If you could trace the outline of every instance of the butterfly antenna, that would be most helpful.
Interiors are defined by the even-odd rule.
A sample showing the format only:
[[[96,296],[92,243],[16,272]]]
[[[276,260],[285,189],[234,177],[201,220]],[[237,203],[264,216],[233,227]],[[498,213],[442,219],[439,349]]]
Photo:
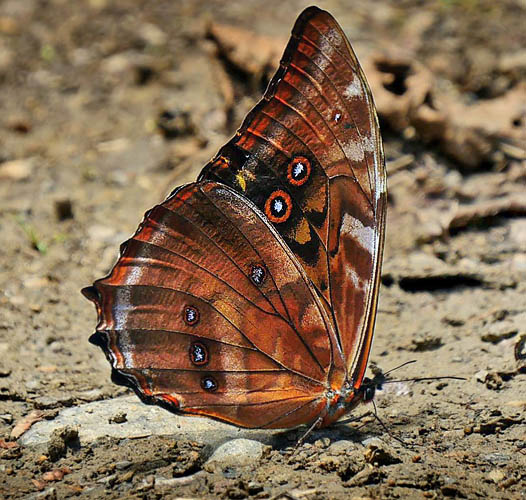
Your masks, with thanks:
[[[386,377],[391,373],[410,364],[416,363],[417,360],[411,360],[406,362],[405,362],[391,369],[385,373],[384,374],[385,378]]]
[[[419,377],[404,379],[395,379],[387,380],[383,382],[384,384],[388,383],[403,382],[412,382],[412,381],[416,382],[420,381],[439,380],[447,379],[454,380],[467,380],[467,379],[463,377],[453,376],[439,376],[435,377]]]

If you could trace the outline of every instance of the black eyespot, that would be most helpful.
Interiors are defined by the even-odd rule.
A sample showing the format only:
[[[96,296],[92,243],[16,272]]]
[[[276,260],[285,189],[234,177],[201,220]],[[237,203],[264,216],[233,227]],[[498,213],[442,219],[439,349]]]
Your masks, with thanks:
[[[192,306],[186,306],[183,311],[183,319],[186,324],[190,326],[194,326],[195,325],[199,322],[199,318],[200,318],[198,309]]]
[[[266,272],[265,268],[260,265],[253,265],[250,272],[250,278],[253,283],[257,286],[261,286],[263,283],[266,277]]]
[[[214,392],[217,390],[218,386],[217,381],[211,376],[206,376],[201,379],[201,387],[205,390],[209,392]]]
[[[200,366],[207,364],[209,360],[208,350],[204,344],[200,342],[194,342],[190,345],[189,354],[191,362],[195,365]]]

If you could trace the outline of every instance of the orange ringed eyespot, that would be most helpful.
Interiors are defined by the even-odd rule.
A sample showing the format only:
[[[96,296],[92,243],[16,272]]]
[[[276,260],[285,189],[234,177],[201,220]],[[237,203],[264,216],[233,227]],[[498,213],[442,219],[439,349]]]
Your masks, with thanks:
[[[310,161],[306,157],[299,156],[291,160],[288,166],[287,176],[289,183],[295,186],[300,186],[306,183],[310,176],[311,172],[311,165]]]
[[[292,201],[289,194],[281,190],[277,190],[272,193],[271,194],[266,201],[265,206],[265,214],[271,222],[278,223],[285,222],[290,216],[292,209]]]

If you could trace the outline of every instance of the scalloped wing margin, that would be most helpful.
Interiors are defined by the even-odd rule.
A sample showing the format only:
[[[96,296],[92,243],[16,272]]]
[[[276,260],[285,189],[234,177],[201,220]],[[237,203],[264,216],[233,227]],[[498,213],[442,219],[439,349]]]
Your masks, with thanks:
[[[330,373],[338,363],[332,356],[335,337],[325,311],[297,260],[277,233],[254,205],[228,187],[211,182],[189,184],[177,190],[165,201],[148,212],[135,235],[121,246],[121,256],[109,276],[97,281],[83,293],[96,304],[99,320],[92,342],[102,347],[113,368],[113,381],[132,387],[145,402],[159,404],[173,411],[205,415],[244,427],[290,427],[314,420],[325,404],[323,395],[327,387]]]

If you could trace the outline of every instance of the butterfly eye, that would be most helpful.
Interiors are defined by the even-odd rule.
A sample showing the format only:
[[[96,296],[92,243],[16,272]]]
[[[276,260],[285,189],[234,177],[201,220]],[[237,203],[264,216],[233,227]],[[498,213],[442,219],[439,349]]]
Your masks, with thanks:
[[[363,398],[364,402],[369,402],[373,400],[375,395],[375,389],[376,389],[374,385],[369,385],[364,388],[363,394]]]
[[[262,266],[258,265],[253,265],[251,269],[250,276],[251,281],[257,286],[261,286],[262,285],[264,281],[266,276],[266,272],[264,268]]]
[[[311,164],[309,160],[304,157],[298,156],[289,163],[287,176],[288,180],[292,185],[296,186],[300,186],[306,183],[310,176],[311,172]]]
[[[183,312],[183,319],[186,324],[190,326],[193,326],[197,324],[199,320],[199,313],[198,309],[192,306],[186,306]]]
[[[286,221],[290,216],[292,208],[292,201],[290,196],[285,192],[281,190],[277,190],[270,195],[265,204],[265,213],[269,220],[275,223],[281,223]]]
[[[191,362],[195,365],[199,366],[207,364],[209,359],[207,347],[203,343],[197,342],[193,342],[190,347],[189,353]]]
[[[201,387],[205,390],[209,392],[214,392],[218,389],[218,385],[216,381],[213,377],[209,376],[206,376],[201,379]]]

